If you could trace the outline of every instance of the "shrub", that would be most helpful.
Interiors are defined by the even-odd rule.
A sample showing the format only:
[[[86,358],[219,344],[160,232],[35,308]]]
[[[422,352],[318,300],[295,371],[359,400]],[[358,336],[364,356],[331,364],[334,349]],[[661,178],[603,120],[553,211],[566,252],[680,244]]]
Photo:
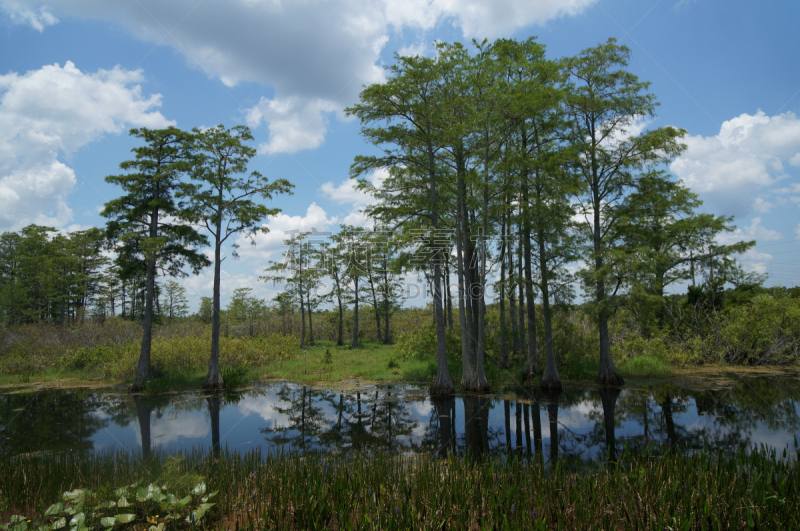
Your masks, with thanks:
[[[399,335],[396,342],[396,347],[401,356],[405,360],[413,359],[416,360],[426,360],[436,355],[437,349],[437,342],[435,326],[429,325]],[[448,360],[460,361],[461,357],[461,344],[460,337],[453,332],[446,330],[446,345]]]

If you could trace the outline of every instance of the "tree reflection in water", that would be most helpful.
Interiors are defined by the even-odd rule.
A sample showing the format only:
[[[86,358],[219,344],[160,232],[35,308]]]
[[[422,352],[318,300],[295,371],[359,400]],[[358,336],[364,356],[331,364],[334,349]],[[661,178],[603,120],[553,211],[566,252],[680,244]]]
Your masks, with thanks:
[[[550,443],[550,456],[549,461],[552,465],[558,460],[559,454],[558,421],[558,416],[559,398],[561,393],[561,389],[556,392],[547,392],[545,395],[545,402],[547,409],[549,421]]]
[[[64,390],[41,390],[30,393],[3,394],[0,400],[0,455],[16,455],[40,452],[58,452],[65,451],[88,452],[93,450],[92,438],[95,433],[106,426],[108,421],[91,414],[101,405],[101,399],[93,392],[84,389]]]
[[[455,398],[452,395],[448,396],[434,396],[430,398],[433,404],[433,413],[437,421],[429,424],[429,431],[434,435],[430,438],[437,442],[435,453],[442,458],[446,457],[449,453],[455,451],[456,446],[455,431]]]
[[[485,397],[473,395],[467,395],[462,398],[464,406],[464,422],[465,426],[464,430],[465,450],[467,455],[472,458],[478,459],[489,451],[488,423],[489,419],[487,406],[489,400]]]
[[[616,422],[615,413],[616,403],[621,391],[618,387],[604,387],[599,389],[599,393],[602,401],[604,428],[607,460],[611,463],[615,463],[617,459],[616,436]]]
[[[212,440],[212,451],[214,458],[219,457],[220,453],[220,415],[221,393],[219,391],[206,394],[206,399],[210,421]]]
[[[729,450],[752,447],[754,442],[784,441],[791,445],[792,435],[800,429],[797,401],[800,389],[795,378],[745,378],[741,384],[709,391],[694,391],[669,384],[657,384],[645,389],[565,389],[561,396],[544,396],[537,387],[519,387],[497,401],[485,396],[428,397],[411,385],[360,387],[339,391],[285,383],[271,384],[238,395],[186,393],[155,395],[130,395],[116,391],[90,390],[46,390],[30,394],[0,394],[0,455],[15,455],[41,451],[86,451],[129,444],[132,429],[144,455],[150,455],[159,443],[178,449],[207,444],[210,430],[211,451],[218,456],[225,438],[236,447],[252,439],[252,431],[259,430],[264,434],[263,449],[268,452],[283,448],[291,451],[358,452],[380,449],[395,453],[424,452],[444,456],[449,452],[466,453],[477,457],[487,452],[532,456],[536,460],[617,458],[622,443],[630,448],[695,452],[710,444]],[[550,436],[550,450],[543,449],[542,413],[546,413]],[[234,415],[229,432],[220,434],[227,415]],[[455,418],[462,402],[465,420],[458,425]],[[252,402],[243,408],[230,407],[241,398]],[[240,422],[255,411],[263,416],[265,424],[256,417]],[[209,421],[200,418],[197,411],[207,411]]]

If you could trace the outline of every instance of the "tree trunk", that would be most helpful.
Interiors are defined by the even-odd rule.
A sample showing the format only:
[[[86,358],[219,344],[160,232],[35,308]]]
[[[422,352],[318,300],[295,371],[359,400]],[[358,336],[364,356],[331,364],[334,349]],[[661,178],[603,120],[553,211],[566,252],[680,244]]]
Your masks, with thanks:
[[[312,308],[310,300],[310,293],[306,292],[306,300],[308,304],[308,310],[309,336],[309,346],[313,346],[314,344],[313,326],[312,317]]]
[[[384,298],[383,302],[384,310],[385,327],[384,342],[386,344],[391,344],[392,342],[390,331],[390,324],[389,320],[390,312],[390,307],[389,296],[391,288],[389,284],[387,268],[388,268],[388,264],[384,264]]]
[[[524,262],[527,326],[527,355],[524,370],[524,378],[528,379],[536,376],[539,372],[537,331],[531,260],[531,235],[527,171],[523,171],[522,194],[523,216],[523,234]]]
[[[518,305],[518,330],[519,350],[516,354],[520,359],[527,354],[527,350],[525,314],[524,274],[523,273],[523,253],[524,245],[522,241],[522,230],[519,231],[520,241],[518,242],[517,271]]]
[[[144,318],[142,325],[142,329],[143,335],[135,379],[130,388],[130,392],[138,392],[144,390],[147,382],[153,378],[151,362],[152,319],[153,309],[153,301],[155,290],[156,256],[148,257],[147,264],[146,295]],[[150,233],[151,238],[157,237],[158,219],[158,210],[155,208],[151,214]]]
[[[433,300],[434,314],[437,338],[437,372],[431,387],[431,394],[437,396],[453,394],[455,390],[449,372],[447,364],[446,341],[443,306],[441,286],[442,282],[441,265],[441,256],[435,256],[433,262],[433,285],[434,289]],[[429,141],[428,149],[431,203],[431,214],[433,230],[437,232],[439,227],[438,214],[438,209],[436,191],[435,164],[432,145]]]
[[[376,337],[378,344],[383,342],[381,327],[380,313],[376,295],[375,284],[371,269],[371,266],[368,270],[368,280],[373,301],[373,305],[376,321]]]
[[[507,279],[508,283],[509,317],[511,324],[512,346],[512,353],[515,360],[519,359],[521,350],[519,338],[520,337],[518,325],[518,316],[516,300],[516,287],[514,281],[515,277],[514,262],[514,248],[513,241],[509,222],[509,238],[507,243],[508,251],[508,272]]]
[[[481,253],[480,269],[478,273],[477,293],[473,293],[473,297],[477,297],[477,334],[478,338],[475,352],[476,378],[472,390],[479,392],[490,392],[490,387],[485,372],[486,305],[485,300],[485,290],[488,267],[487,263],[488,255],[486,247],[489,227],[489,198],[488,141],[487,137],[487,151],[484,165],[482,228],[480,237]]]
[[[343,346],[343,308],[341,294],[337,289],[337,296],[339,313],[338,332],[337,346]]]
[[[354,279],[354,313],[353,336],[351,345],[351,349],[355,349],[359,346],[358,335],[359,330],[358,313],[358,306],[359,302],[358,291],[358,278],[357,275]]]
[[[504,212],[501,221],[501,233],[500,268],[501,277],[500,280],[500,288],[499,292],[500,298],[499,302],[500,320],[501,352],[501,356],[499,365],[501,369],[508,369],[509,365],[508,350],[508,344],[506,318],[505,311],[505,296],[506,274],[505,264],[507,244],[506,225],[506,216]]]
[[[212,300],[212,336],[211,353],[209,361],[208,372],[202,388],[212,390],[224,388],[224,383],[220,372],[219,359],[220,319],[220,284],[221,262],[221,243],[219,240],[219,236],[221,229],[220,223],[218,221],[217,228],[215,247],[214,278]]]
[[[457,259],[457,272],[459,288],[459,313],[461,333],[462,365],[462,375],[461,386],[466,388],[473,378],[473,370],[471,340],[471,319],[470,302],[465,291],[469,289],[469,281],[466,269],[465,248],[465,222],[466,216],[464,212],[465,206],[463,197],[466,193],[462,174],[457,176],[457,219],[456,223]]]
[[[546,351],[545,360],[545,368],[542,376],[541,385],[542,388],[552,392],[558,392],[563,388],[556,367],[552,334],[552,312],[549,299],[549,274],[545,251],[544,235],[540,230],[537,235],[539,251],[539,255],[542,299],[545,334],[545,347]]]
[[[605,281],[601,274],[603,266],[603,255],[602,230],[600,216],[601,202],[596,192],[593,199],[593,245],[595,256],[596,292],[596,301],[598,309],[598,327],[600,347],[600,363],[596,381],[603,385],[624,385],[624,379],[617,373],[611,356],[608,326],[609,313],[606,307],[606,300]],[[598,183],[596,165],[594,152],[591,153],[594,182]]]
[[[298,283],[298,292],[300,300],[301,320],[301,339],[300,348],[305,350],[306,346],[306,324],[305,315],[304,292],[302,280],[302,257],[299,262]]]
[[[450,279],[450,262],[449,255],[450,249],[446,249],[445,268],[445,272],[444,277],[446,289],[446,296],[447,316],[448,328],[451,332],[454,330],[453,309]]]

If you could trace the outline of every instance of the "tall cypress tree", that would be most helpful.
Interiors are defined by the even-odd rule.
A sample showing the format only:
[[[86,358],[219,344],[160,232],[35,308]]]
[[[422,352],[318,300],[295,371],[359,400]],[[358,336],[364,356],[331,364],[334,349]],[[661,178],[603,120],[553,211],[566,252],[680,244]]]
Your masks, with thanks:
[[[175,200],[188,184],[181,179],[193,168],[189,151],[191,135],[174,127],[155,130],[144,128],[131,130],[130,134],[144,141],[144,145],[132,149],[136,158],[121,163],[120,167],[129,173],[106,177],[106,181],[120,186],[125,194],[107,203],[101,215],[108,218],[107,234],[118,243],[117,250],[121,258],[122,269],[140,268],[146,270],[146,285],[141,350],[135,378],[130,391],[140,391],[153,376],[150,358],[155,284],[158,268],[172,275],[181,275],[183,266],[188,265],[196,272],[210,263],[196,248],[207,243],[206,238],[195,231],[186,220],[192,218],[191,212],[181,207]]]

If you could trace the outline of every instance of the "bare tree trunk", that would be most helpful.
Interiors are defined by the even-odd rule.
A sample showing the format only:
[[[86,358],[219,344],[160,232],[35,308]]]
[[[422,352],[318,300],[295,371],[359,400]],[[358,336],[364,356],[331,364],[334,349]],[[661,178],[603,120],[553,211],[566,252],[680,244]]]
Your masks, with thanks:
[[[309,335],[309,346],[313,346],[314,344],[313,326],[312,317],[312,307],[310,299],[310,293],[306,292],[306,300],[308,305],[308,309]]]
[[[342,347],[343,343],[343,308],[341,295],[337,290],[337,295],[339,314],[338,330],[338,334],[337,345]]]
[[[519,325],[516,298],[516,287],[514,283],[515,276],[514,263],[514,246],[509,222],[509,239],[507,243],[508,251],[508,271],[507,280],[509,284],[508,288],[509,308],[509,318],[511,323],[512,345],[512,352],[514,360],[519,359],[521,350],[520,341]]]
[[[353,336],[351,345],[351,349],[355,349],[359,346],[358,335],[359,330],[358,313],[359,298],[358,295],[358,279],[357,275],[354,279],[354,315]]]
[[[221,261],[221,243],[218,238],[222,227],[218,221],[216,235],[215,252],[214,277],[212,303],[212,340],[208,371],[206,378],[203,385],[203,389],[223,389],[224,383],[220,372],[219,359],[220,319],[220,283]]]
[[[457,235],[457,271],[459,290],[459,312],[462,346],[462,387],[473,380],[473,372],[471,340],[471,319],[470,302],[466,293],[469,288],[469,281],[466,270],[465,247],[465,224],[466,216],[464,212],[465,208],[463,197],[465,193],[465,187],[462,176],[458,176],[458,191],[457,208],[458,212],[456,225]]]
[[[500,280],[500,288],[499,292],[500,296],[499,304],[500,318],[501,350],[500,368],[505,369],[509,368],[507,330],[505,310],[505,298],[506,272],[505,265],[507,244],[506,225],[506,216],[504,212],[501,221],[501,233],[500,268],[501,277]]]
[[[450,277],[451,279],[450,268],[449,248],[446,254],[447,257],[445,263],[446,268],[445,271],[446,298],[448,321],[448,327],[450,331],[454,331],[453,309]]]
[[[145,309],[142,327],[143,336],[141,346],[140,355],[137,367],[136,375],[133,383],[130,388],[130,391],[137,392],[144,389],[148,381],[153,378],[151,363],[152,320],[153,306],[153,299],[155,291],[156,256],[148,257],[147,264],[146,297]],[[158,217],[158,210],[155,208],[151,214],[150,233],[151,238],[157,237]]]
[[[598,327],[600,347],[600,363],[597,378],[597,382],[604,385],[624,385],[624,379],[617,373],[611,356],[608,326],[609,313],[606,304],[605,280],[600,276],[603,266],[603,254],[602,229],[600,215],[602,204],[598,195],[594,192],[593,203],[593,245],[595,262],[596,286],[596,301],[598,309]],[[598,182],[596,161],[594,151],[591,155],[594,183]]]
[[[534,377],[539,374],[537,329],[531,260],[531,235],[527,171],[523,171],[522,194],[523,216],[523,234],[524,262],[527,326],[527,355],[524,370],[525,379]],[[526,147],[523,142],[523,150]]]
[[[442,281],[441,268],[441,256],[435,256],[433,263],[433,302],[437,341],[437,372],[431,387],[431,395],[451,395],[455,390],[449,372],[447,364],[446,339],[441,285]],[[435,164],[432,145],[429,141],[428,147],[431,205],[431,214],[433,230],[437,232],[439,227],[437,198],[436,193]],[[388,313],[387,315],[387,327],[388,325]]]
[[[550,391],[556,392],[562,390],[562,385],[557,371],[555,359],[552,332],[552,312],[549,299],[549,274],[545,252],[544,234],[540,231],[537,235],[538,240],[542,298],[545,335],[545,347],[546,351],[545,360],[545,368],[542,376],[541,387]]]
[[[374,279],[372,274],[371,266],[368,270],[368,281],[373,301],[373,307],[375,315],[376,321],[376,338],[378,343],[382,343],[383,341],[381,328],[381,324],[379,306],[378,306]]]
[[[518,246],[517,267],[518,307],[518,326],[519,352],[515,354],[521,359],[527,352],[525,313],[524,277],[523,272],[523,253],[524,245],[522,241],[522,230],[519,231],[520,239]]]

